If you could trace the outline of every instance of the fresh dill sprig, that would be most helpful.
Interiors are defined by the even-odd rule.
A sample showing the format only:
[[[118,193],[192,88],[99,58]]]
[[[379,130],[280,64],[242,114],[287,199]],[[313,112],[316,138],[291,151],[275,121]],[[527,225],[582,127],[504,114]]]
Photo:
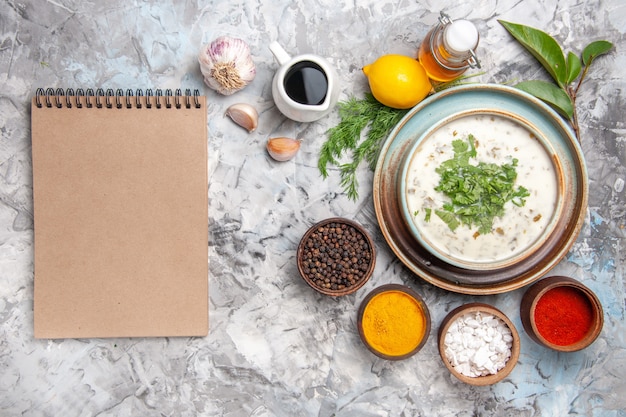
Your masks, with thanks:
[[[475,82],[465,82],[466,79],[477,77],[485,74],[485,72],[478,72],[480,73],[465,74],[458,77],[452,80],[445,82],[439,82],[437,83],[433,82],[433,88],[435,92],[439,92],[448,88],[464,85],[472,84]]]
[[[338,103],[338,109],[341,120],[338,125],[328,130],[328,138],[321,148],[318,167],[324,179],[328,177],[328,165],[331,164],[339,167],[341,181],[340,182],[349,199],[358,200],[358,179],[356,173],[358,167],[364,159],[374,171],[381,144],[390,132],[408,111],[390,108],[377,101],[372,94],[367,93],[365,99],[359,99],[352,97],[347,101]],[[349,152],[351,153],[352,161],[348,163],[340,163],[339,159]],[[367,128],[367,134],[363,133]]]
[[[409,109],[395,109],[384,105],[377,101],[371,93],[366,93],[362,100],[351,96],[347,101],[338,103],[338,112],[341,120],[339,124],[327,131],[328,138],[321,148],[318,167],[323,178],[327,178],[329,174],[328,169],[329,164],[337,166],[340,172],[340,183],[349,198],[353,200],[358,200],[358,186],[357,169],[363,160],[367,162],[371,170],[374,170],[382,143],[392,130],[407,113]],[[433,88],[436,92],[459,85],[465,84],[465,80],[484,74],[483,73],[464,75],[449,82],[436,84]],[[353,160],[348,163],[340,163],[340,158],[350,152]]]

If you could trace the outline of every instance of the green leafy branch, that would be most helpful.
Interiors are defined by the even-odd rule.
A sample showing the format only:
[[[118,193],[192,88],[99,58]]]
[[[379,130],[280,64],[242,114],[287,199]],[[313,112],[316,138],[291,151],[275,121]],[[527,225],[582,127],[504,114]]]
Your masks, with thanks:
[[[556,84],[540,80],[523,81],[514,86],[529,93],[550,105],[570,122],[577,138],[580,142],[580,132],[576,104],[577,95],[593,61],[599,56],[608,53],[613,47],[612,43],[602,40],[592,42],[585,47],[580,57],[570,51],[566,56],[556,40],[545,32],[528,26],[499,20],[506,30],[540,62],[550,75]]]

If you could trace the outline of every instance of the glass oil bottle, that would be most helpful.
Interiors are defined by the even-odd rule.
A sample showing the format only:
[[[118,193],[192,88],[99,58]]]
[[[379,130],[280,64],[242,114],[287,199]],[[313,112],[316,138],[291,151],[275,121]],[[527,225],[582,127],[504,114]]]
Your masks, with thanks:
[[[418,53],[418,59],[426,71],[430,79],[437,82],[444,82],[452,80],[462,74],[469,68],[480,68],[480,63],[476,55],[475,50],[479,41],[479,35],[476,27],[472,22],[465,20],[454,21],[445,13],[441,12],[438,24],[428,33],[420,46]]]

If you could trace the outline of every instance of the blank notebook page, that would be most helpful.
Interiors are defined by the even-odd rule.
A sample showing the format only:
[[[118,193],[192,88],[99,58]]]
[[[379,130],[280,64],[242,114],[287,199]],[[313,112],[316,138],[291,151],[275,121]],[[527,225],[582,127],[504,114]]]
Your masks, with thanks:
[[[34,219],[34,329],[36,338],[144,337],[167,336],[202,336],[208,334],[208,235],[206,98],[202,96],[171,98],[171,106],[156,107],[156,97],[112,97],[112,108],[95,106],[95,97],[70,97],[71,108],[66,104],[66,97],[48,96],[32,97],[32,140]],[[98,104],[103,104],[105,97],[98,97]]]

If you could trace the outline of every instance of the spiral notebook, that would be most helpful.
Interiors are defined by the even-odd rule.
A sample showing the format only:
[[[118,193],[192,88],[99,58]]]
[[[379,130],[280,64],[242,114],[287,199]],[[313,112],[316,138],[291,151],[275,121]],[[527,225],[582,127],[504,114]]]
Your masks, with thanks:
[[[208,203],[206,98],[195,92],[136,90],[38,90],[31,103],[34,222],[34,333],[36,338],[203,336],[208,333]]]

